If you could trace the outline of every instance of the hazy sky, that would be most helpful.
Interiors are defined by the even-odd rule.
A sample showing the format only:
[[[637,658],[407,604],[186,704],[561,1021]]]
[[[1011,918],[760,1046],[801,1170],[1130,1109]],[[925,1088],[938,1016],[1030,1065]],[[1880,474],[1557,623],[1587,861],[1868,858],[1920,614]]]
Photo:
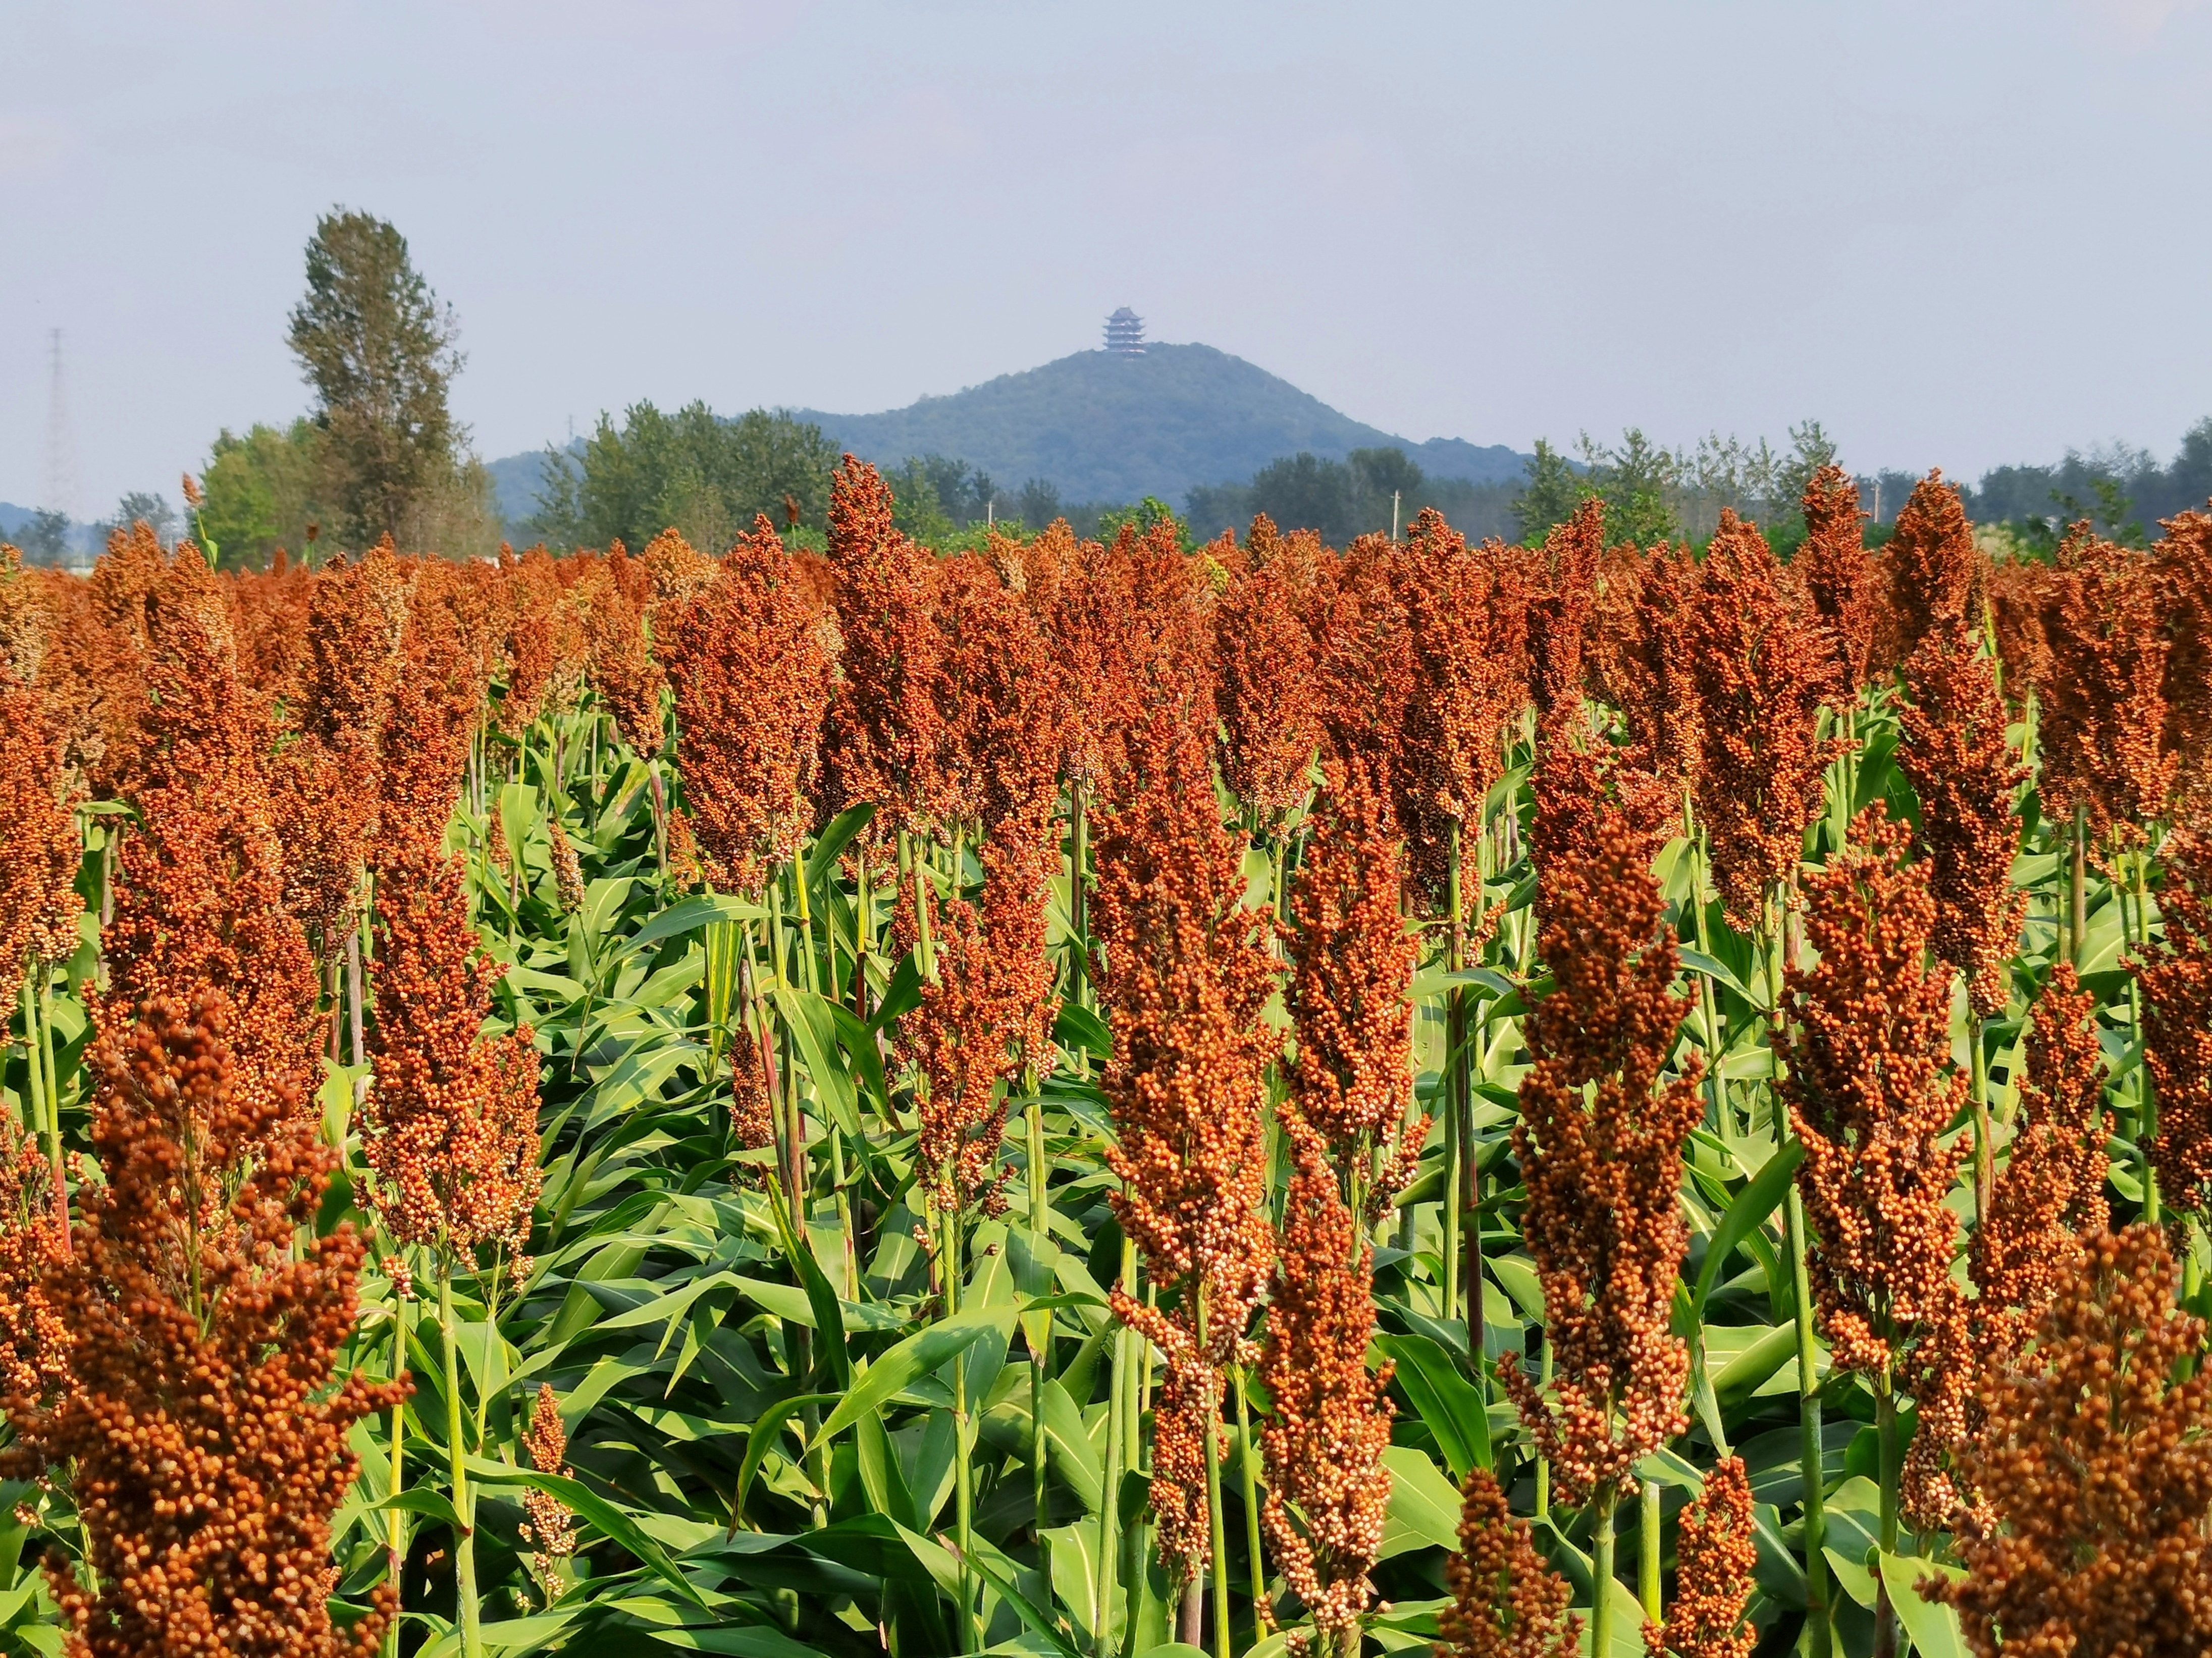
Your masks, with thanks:
[[[104,512],[125,489],[174,490],[221,427],[289,418],[307,400],[283,337],[315,215],[338,202],[393,219],[460,324],[469,361],[455,399],[486,457],[533,446],[637,398],[872,411],[1095,346],[1104,313],[1133,304],[1159,338],[1216,344],[1387,430],[1527,445],[1638,423],[1670,444],[1715,428],[1752,437],[1817,415],[1855,465],[1980,469],[2123,437],[2164,453],[2212,404],[2212,9],[2201,0],[1674,3],[1233,3],[568,0],[0,5],[0,500],[43,501],[49,328],[64,329],[79,516]]]

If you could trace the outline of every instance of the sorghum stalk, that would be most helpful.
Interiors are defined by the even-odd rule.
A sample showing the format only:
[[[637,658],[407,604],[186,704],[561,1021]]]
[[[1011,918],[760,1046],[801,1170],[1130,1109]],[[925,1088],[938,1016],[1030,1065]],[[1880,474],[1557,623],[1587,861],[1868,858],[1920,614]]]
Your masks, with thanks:
[[[2138,1174],[2143,1193],[2142,1222],[2157,1226],[2162,1220],[2161,1196],[2149,1148],[2157,1133],[2157,1102],[2152,1074],[2148,1064],[2138,1063],[2136,1067],[2139,1107],[2136,1140]],[[2135,948],[2139,958],[2148,954],[2148,896],[2143,870],[2149,854],[2146,848],[2135,856],[2133,878],[2136,919]],[[2128,982],[2131,1037],[2140,1051],[2144,1044],[2144,1012],[2140,975],[2130,973]],[[2195,1271],[2194,1251],[2185,1252],[2185,1273]],[[2123,897],[2123,920],[2127,908]]]
[[[2087,966],[2087,902],[2086,848],[2087,835],[2087,805],[2077,804],[2075,813],[2070,849],[2069,920],[2069,954],[2078,971]]]
[[[1615,1574],[1617,1485],[1608,1479],[1593,1495],[1591,1653],[1608,1655],[1612,1650],[1613,1604]]]
[[[1639,1598],[1648,1625],[1656,1628],[1662,1623],[1661,1533],[1662,1521],[1661,1489],[1656,1480],[1645,1479],[1641,1485],[1638,1542],[1639,1564]]]
[[[1131,1335],[1126,1327],[1117,1325],[1113,1332],[1109,1359],[1109,1378],[1105,1465],[1097,1521],[1097,1573],[1093,1592],[1091,1626],[1096,1658],[1103,1658],[1109,1647],[1109,1619],[1117,1564],[1118,1503],[1127,1450],[1125,1437],[1126,1401],[1133,1380],[1127,1345]],[[1121,1283],[1125,1294],[1133,1290],[1135,1250],[1133,1242],[1124,1238]]]
[[[483,1658],[474,1546],[473,1503],[468,1484],[460,1394],[461,1370],[451,1290],[453,1264],[441,1249],[438,1269],[452,1504],[460,1524],[454,1538],[457,1608],[465,1658]]]
[[[1465,1044],[1468,1039],[1464,987],[1455,981],[1448,993],[1446,1042],[1449,1066],[1444,1121],[1445,1191],[1443,1210],[1442,1274],[1443,1315],[1447,1321],[1458,1314],[1464,1214],[1463,1167],[1472,1157],[1467,1106]],[[1449,925],[1448,967],[1455,976],[1464,969],[1465,934],[1462,881],[1462,827],[1455,818],[1449,829],[1446,900]],[[1480,1298],[1479,1284],[1470,1280],[1469,1356],[1480,1376],[1480,1327],[1471,1306]]]
[[[1035,1516],[1033,1526],[1039,1550],[1041,1568],[1050,1576],[1049,1549],[1043,1536],[1047,1480],[1047,1437],[1042,1420],[1049,1350],[1050,1315],[1047,1315],[1046,1339],[1030,1344],[1031,1463]],[[1033,1073],[1024,1078],[1030,1097],[1024,1111],[1029,1169],[1030,1227],[1032,1249],[1040,1255],[1049,1232],[1042,1103]]]
[[[399,1632],[398,1614],[408,1545],[406,1511],[395,1506],[388,1516],[388,1571],[394,1594],[394,1618],[386,1637],[386,1651],[390,1658],[398,1658]],[[404,1402],[398,1401],[392,1406],[389,1496],[396,1499],[404,1485]],[[395,1281],[392,1285],[395,1316],[392,1373],[396,1378],[406,1370],[410,1302]]]
[[[1875,1399],[1879,1457],[1880,1493],[1879,1541],[1883,1552],[1894,1555],[1898,1547],[1899,1494],[1902,1475],[1902,1454],[1899,1434],[1893,1370],[1887,1368],[1877,1379]],[[1886,1580],[1877,1576],[1876,1623],[1875,1649],[1876,1658],[1893,1658],[1898,1650],[1899,1623]]]
[[[976,1600],[971,1563],[974,1488],[970,1412],[967,1392],[967,1367],[963,1359],[954,1362],[954,1408],[956,1478],[956,1533],[960,1558],[961,1641],[963,1652],[981,1643],[982,1633],[977,1616]],[[942,1218],[941,1247],[945,1254],[945,1305],[948,1317],[958,1314],[962,1284],[961,1241],[957,1214],[947,1213]]]
[[[1802,1525],[1807,1592],[1808,1658],[1827,1658],[1832,1642],[1828,1571],[1825,1553],[1825,1498],[1823,1466],[1823,1412],[1818,1388],[1815,1313],[1809,1279],[1806,1219],[1802,1193],[1793,1179],[1785,1199],[1787,1242],[1791,1259],[1800,1401],[1800,1439]],[[1775,1114],[1785,1130],[1788,1123],[1778,1101]]]
[[[1247,1368],[1240,1364],[1233,1374],[1240,1451],[1240,1496],[1245,1509],[1250,1588],[1256,1632],[1265,1633],[1261,1615],[1267,1604],[1261,1515],[1255,1478],[1258,1455],[1254,1445],[1249,1403]]]
[[[1220,1416],[1218,1400],[1209,1399],[1203,1448],[1211,1539],[1215,1658],[1230,1658],[1231,1647],[1229,1581],[1224,1499],[1221,1482],[1219,1446]],[[1201,1278],[1198,1284],[1198,1336],[1202,1348],[1206,1339],[1208,1282]]]

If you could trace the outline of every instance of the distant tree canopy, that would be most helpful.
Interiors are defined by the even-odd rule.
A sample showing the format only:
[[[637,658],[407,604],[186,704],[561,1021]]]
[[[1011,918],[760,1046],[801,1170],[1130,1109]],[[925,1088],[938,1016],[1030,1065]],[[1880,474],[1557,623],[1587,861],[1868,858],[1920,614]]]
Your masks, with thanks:
[[[461,366],[457,322],[413,265],[405,240],[390,222],[340,208],[319,219],[306,251],[307,293],[290,316],[289,343],[317,398],[312,419],[319,431],[322,490],[342,540],[364,545],[387,533],[406,541],[424,538],[426,515],[449,528],[434,504],[465,492],[465,432],[453,422],[447,403],[450,382]]]
[[[1515,490],[1511,485],[1475,484],[1455,479],[1431,478],[1401,449],[1386,446],[1354,450],[1342,462],[1303,452],[1270,462],[1245,483],[1203,486],[1188,491],[1187,501],[1191,533],[1204,539],[1226,528],[1242,529],[1255,513],[1264,513],[1283,528],[1313,529],[1333,544],[1341,544],[1364,532],[1389,532],[1395,514],[1401,526],[1425,507],[1436,507],[1466,532],[1480,536],[1506,530]]]
[[[2107,538],[2136,544],[2155,537],[2159,522],[2185,510],[2203,508],[2212,495],[2212,416],[2200,421],[2184,435],[2172,460],[2162,468],[2148,451],[2119,444],[2084,452],[2069,450],[2057,466],[2009,465],[1991,469],[1967,495],[1968,510],[1980,522],[2006,525],[2027,551],[2043,555],[2053,550],[2069,524],[2086,519]],[[1893,515],[1895,505],[1884,498],[1885,516]]]
[[[204,503],[187,531],[215,543],[222,568],[263,568],[280,545],[304,555],[311,524],[319,534],[325,514],[323,501],[325,431],[304,417],[283,430],[258,422],[241,436],[223,428],[217,437],[201,475]]]
[[[66,513],[52,508],[39,508],[15,534],[25,559],[30,564],[60,565],[67,561],[70,550],[70,521]]]
[[[702,401],[665,414],[648,401],[628,408],[620,427],[605,412],[579,454],[548,447],[538,513],[526,530],[558,546],[605,546],[617,538],[636,549],[665,529],[675,528],[696,547],[720,551],[763,513],[781,527],[795,522],[818,531],[825,523],[831,475],[840,457],[817,427],[778,412],[756,409],[731,421],[719,416]]]

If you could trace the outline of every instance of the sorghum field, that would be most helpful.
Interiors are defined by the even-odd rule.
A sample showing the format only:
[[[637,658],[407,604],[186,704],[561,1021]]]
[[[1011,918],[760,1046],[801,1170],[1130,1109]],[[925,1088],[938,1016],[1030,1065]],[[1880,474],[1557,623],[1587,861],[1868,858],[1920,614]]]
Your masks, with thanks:
[[[393,554],[218,578],[193,545],[118,534],[89,580],[0,565],[1,1402],[0,1618],[9,1650],[94,1655],[649,1654],[1358,1655],[2175,1653],[2212,1646],[2212,1410],[2204,1361],[2212,1054],[2212,516],[2183,515],[2146,551],[2073,535],[2053,563],[1988,563],[1941,477],[1925,481],[1877,553],[1843,473],[1815,477],[1792,561],[1731,516],[1706,550],[1610,546],[1595,503],[1533,548],[1467,544],[1434,514],[1336,551],[1268,525],[1188,552],[1170,523],[1102,547],[1055,529],[945,557],[902,538],[877,474],[849,459],[837,476],[826,557],[789,552],[765,520],[720,559],[682,544],[471,566]]]

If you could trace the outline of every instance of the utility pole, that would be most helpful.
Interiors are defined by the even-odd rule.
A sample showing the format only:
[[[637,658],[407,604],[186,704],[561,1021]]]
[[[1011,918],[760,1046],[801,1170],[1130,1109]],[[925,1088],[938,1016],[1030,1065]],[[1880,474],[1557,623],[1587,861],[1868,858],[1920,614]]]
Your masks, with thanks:
[[[1391,533],[1391,538],[1394,543],[1398,539],[1401,512],[1401,491],[1394,489],[1393,500],[1393,516]]]
[[[76,465],[64,369],[62,329],[50,328],[50,384],[47,440],[42,506],[70,516],[76,503]]]

